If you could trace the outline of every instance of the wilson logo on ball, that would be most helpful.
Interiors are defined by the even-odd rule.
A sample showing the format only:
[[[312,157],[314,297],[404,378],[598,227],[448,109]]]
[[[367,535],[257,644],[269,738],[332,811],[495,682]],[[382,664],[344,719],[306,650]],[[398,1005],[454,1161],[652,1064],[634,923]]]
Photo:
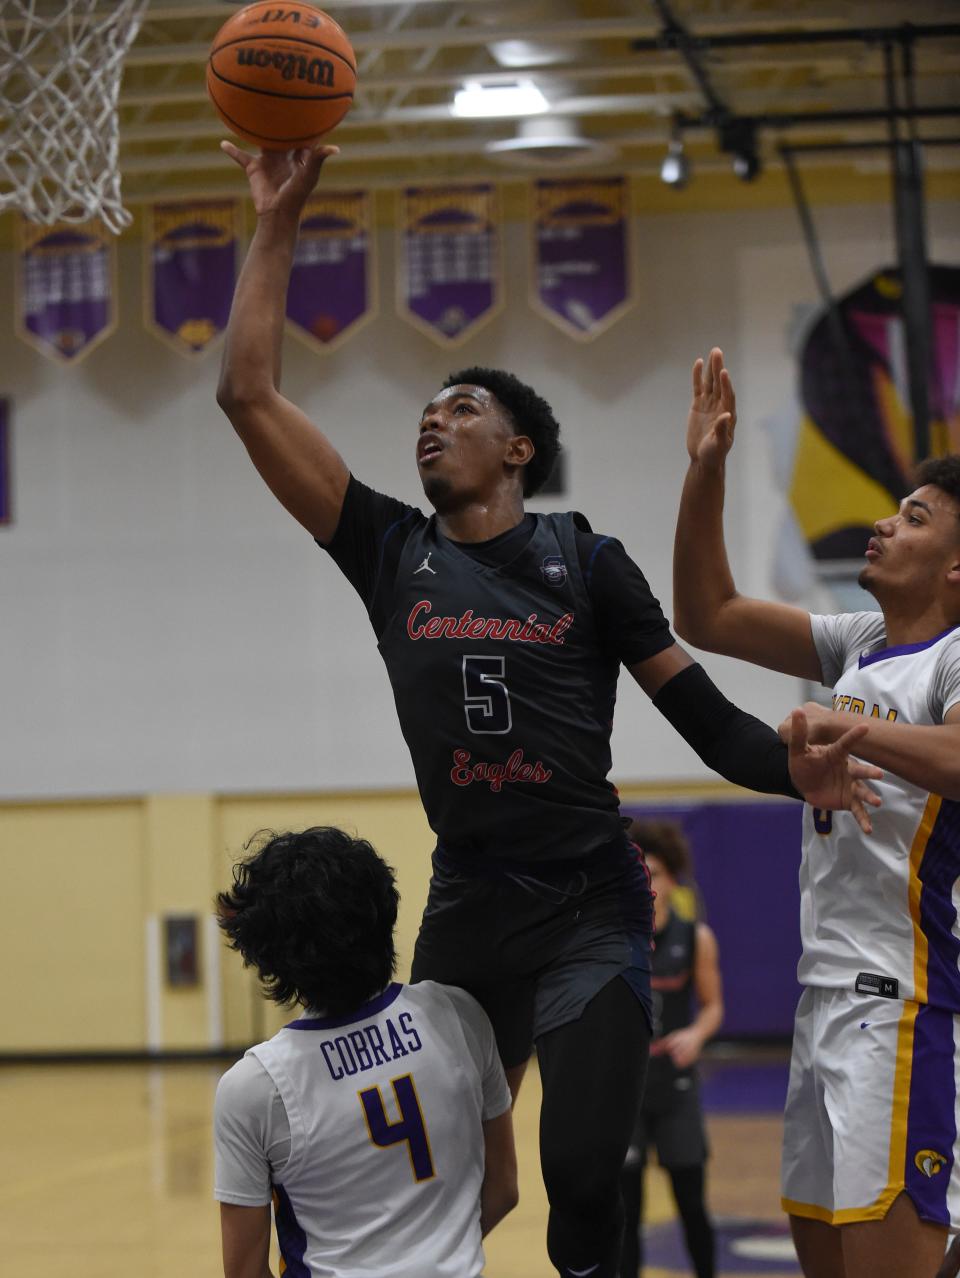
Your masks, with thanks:
[[[307,145],[333,130],[352,105],[356,81],[355,57],[347,36],[333,19],[312,5],[297,2],[281,6],[260,1],[239,11],[225,22],[214,39],[206,70],[207,91],[217,111],[232,132],[266,150],[293,150]]]
[[[271,66],[278,70],[285,81],[296,79],[313,84],[334,86],[334,66],[332,62],[315,58],[308,61],[303,55],[286,54],[262,49],[240,48],[237,51],[237,63],[239,67],[250,66],[266,67]]]

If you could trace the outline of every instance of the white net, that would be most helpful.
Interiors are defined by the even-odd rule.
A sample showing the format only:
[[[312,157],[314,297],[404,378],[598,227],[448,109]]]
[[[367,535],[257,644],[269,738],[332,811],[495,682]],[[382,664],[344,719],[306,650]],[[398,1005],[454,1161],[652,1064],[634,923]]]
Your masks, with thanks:
[[[148,0],[100,0],[101,8],[97,13],[97,0],[0,0],[0,211],[16,207],[31,221],[50,226],[59,221],[84,221],[97,216],[116,234],[132,219],[121,203],[118,151],[117,105],[124,57],[137,34]]]

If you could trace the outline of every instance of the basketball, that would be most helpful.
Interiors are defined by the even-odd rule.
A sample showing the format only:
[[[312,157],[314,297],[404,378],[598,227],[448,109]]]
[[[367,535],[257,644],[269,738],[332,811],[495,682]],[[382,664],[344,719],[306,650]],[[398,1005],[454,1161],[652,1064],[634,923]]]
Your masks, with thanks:
[[[235,13],[220,29],[213,42],[206,69],[207,91],[220,117],[232,132],[264,149],[286,151],[301,147],[334,129],[352,105],[356,76],[355,56],[346,34],[332,18],[309,3],[297,2],[281,4],[259,0]]]

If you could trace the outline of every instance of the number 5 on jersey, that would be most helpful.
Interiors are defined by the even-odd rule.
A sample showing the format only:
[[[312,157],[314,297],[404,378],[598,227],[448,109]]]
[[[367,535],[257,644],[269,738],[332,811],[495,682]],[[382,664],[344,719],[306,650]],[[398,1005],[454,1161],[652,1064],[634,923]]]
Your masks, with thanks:
[[[501,656],[465,655],[462,660],[464,706],[468,729],[475,734],[504,734],[510,731],[512,724],[512,711],[509,693],[505,681],[505,658]]]
[[[415,1086],[411,1074],[391,1080],[400,1119],[392,1124],[387,1116],[382,1095],[378,1086],[360,1091],[358,1095],[363,1107],[370,1138],[380,1149],[407,1142],[415,1181],[419,1182],[431,1179],[435,1174],[429,1142]]]

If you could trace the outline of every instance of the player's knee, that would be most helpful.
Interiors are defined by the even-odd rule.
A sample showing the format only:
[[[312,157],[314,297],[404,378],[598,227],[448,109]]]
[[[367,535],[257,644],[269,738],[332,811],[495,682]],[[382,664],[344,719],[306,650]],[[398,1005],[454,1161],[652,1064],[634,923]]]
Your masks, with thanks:
[[[623,1150],[621,1144],[596,1147],[587,1152],[576,1149],[572,1144],[551,1152],[542,1151],[542,1170],[546,1189],[552,1207],[564,1209],[579,1214],[603,1214],[609,1210],[611,1203],[619,1202],[619,1186],[623,1163]]]

